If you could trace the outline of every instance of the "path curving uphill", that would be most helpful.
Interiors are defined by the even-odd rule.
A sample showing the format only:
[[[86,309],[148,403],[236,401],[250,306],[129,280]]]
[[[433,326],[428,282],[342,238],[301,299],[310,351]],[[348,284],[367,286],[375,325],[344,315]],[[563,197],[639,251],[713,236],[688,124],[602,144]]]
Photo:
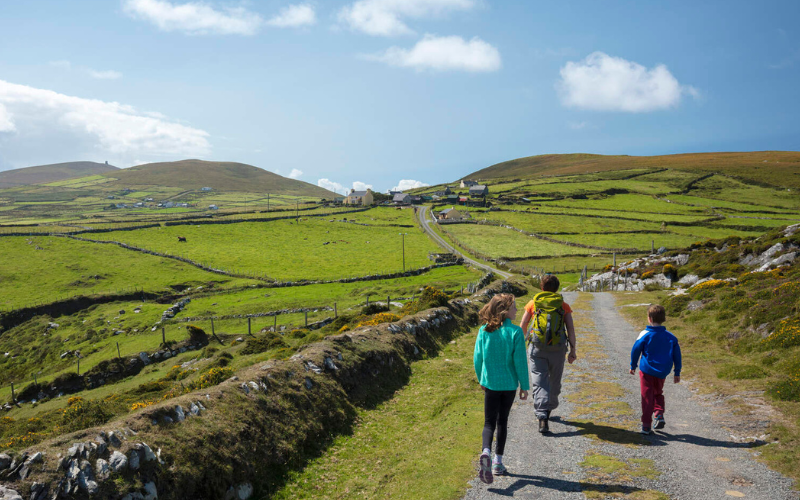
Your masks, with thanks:
[[[550,424],[551,435],[539,435],[531,401],[516,400],[511,413],[505,459],[510,475],[496,478],[490,486],[475,478],[464,500],[484,500],[504,498],[573,499],[599,498],[665,500],[702,500],[743,498],[755,500],[796,500],[799,492],[793,491],[792,481],[754,459],[763,443],[735,424],[731,429],[723,419],[728,411],[717,398],[692,391],[690,381],[674,384],[670,375],[665,384],[667,427],[648,437],[637,433],[641,409],[638,376],[629,376],[630,349],[641,328],[628,323],[616,309],[614,296],[609,293],[581,294],[574,292],[563,294],[574,310],[579,359],[575,364],[566,366],[560,407],[554,411]],[[684,363],[684,375],[690,376],[692,369]]]
[[[490,271],[503,278],[511,278],[513,274],[506,271],[502,271],[484,263],[472,259],[469,255],[465,254],[447,242],[430,227],[430,220],[428,217],[429,207],[425,206],[419,206],[417,212],[417,217],[421,227],[430,238],[440,246],[455,254],[460,255],[466,262],[475,267],[486,271]]]

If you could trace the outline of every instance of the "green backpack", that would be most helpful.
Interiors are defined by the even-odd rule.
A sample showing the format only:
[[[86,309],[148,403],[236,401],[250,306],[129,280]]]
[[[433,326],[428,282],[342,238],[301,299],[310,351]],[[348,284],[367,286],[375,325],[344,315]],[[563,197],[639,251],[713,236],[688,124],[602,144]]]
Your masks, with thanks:
[[[545,291],[535,295],[533,299],[536,311],[531,321],[531,325],[528,334],[528,339],[529,343],[535,343],[547,346],[557,346],[566,344],[566,327],[564,319],[565,313],[563,306],[563,298],[561,294]]]

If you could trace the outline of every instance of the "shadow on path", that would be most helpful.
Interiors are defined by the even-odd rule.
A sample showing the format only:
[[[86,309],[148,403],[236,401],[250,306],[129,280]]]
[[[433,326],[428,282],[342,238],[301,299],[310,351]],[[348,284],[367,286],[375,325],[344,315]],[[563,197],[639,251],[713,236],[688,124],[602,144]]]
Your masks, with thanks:
[[[577,430],[551,434],[553,438],[576,436],[594,436],[604,441],[620,444],[637,444],[649,446],[665,446],[671,442],[681,442],[699,446],[723,448],[753,448],[765,445],[765,441],[743,442],[725,441],[688,434],[672,434],[662,431],[656,431],[652,434],[647,436],[622,428],[599,424],[587,421],[558,419],[565,425],[576,427]]]
[[[535,476],[518,474],[508,474],[508,477],[517,479],[505,488],[487,488],[489,492],[502,496],[510,497],[514,496],[514,493],[527,487],[545,488],[565,492],[588,492],[592,491],[606,493],[606,494],[617,493],[628,494],[639,491],[645,491],[640,488],[622,485],[596,484],[585,482],[564,480],[539,476]]]

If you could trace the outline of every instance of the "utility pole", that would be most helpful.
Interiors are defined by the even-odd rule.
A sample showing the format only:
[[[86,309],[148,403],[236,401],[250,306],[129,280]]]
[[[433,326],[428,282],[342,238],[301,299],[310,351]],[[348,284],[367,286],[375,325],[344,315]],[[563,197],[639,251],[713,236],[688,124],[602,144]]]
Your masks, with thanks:
[[[267,210],[269,213],[270,209],[270,195],[271,194],[267,193]]]
[[[400,236],[401,234],[402,240],[402,255],[403,269],[404,274],[405,272],[405,261],[404,242],[404,236],[408,233],[399,233]]]

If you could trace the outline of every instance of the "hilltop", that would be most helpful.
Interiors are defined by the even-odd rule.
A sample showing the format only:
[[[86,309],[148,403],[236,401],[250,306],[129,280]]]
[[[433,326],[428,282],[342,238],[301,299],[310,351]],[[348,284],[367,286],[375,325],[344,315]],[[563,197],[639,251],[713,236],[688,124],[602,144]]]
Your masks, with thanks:
[[[778,186],[800,188],[800,152],[784,151],[764,151],[762,152],[738,152],[698,153],[652,156],[604,155],[590,154],[554,154],[525,157],[501,162],[472,173],[462,178],[484,180],[510,178],[526,179],[547,176],[584,174],[605,171],[637,169],[670,169],[701,173],[719,173],[739,178],[747,181]]]
[[[34,184],[43,184],[75,178],[95,175],[118,171],[118,168],[107,164],[88,161],[77,161],[28,167],[0,172],[0,188],[6,188]]]
[[[116,180],[106,185],[116,185],[120,187],[143,186],[159,186],[179,188],[187,190],[196,190],[207,186],[219,191],[251,192],[318,197],[333,197],[332,192],[302,181],[286,178],[258,167],[241,163],[230,162],[207,161],[192,159],[177,161],[145,164],[105,174],[105,176]]]

